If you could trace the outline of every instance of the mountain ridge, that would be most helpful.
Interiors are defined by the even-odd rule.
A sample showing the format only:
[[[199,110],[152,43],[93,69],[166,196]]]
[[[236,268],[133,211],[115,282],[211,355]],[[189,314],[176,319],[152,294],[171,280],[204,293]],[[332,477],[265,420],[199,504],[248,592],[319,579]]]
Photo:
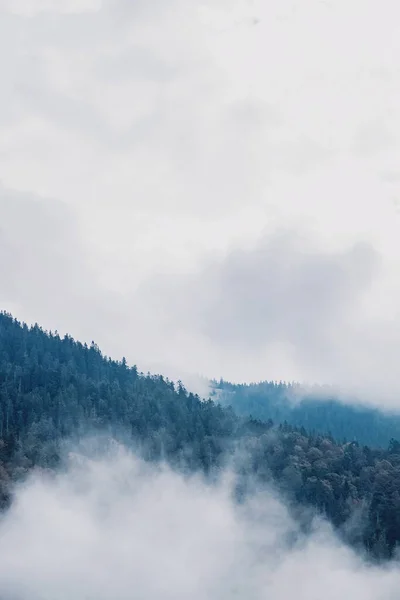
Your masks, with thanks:
[[[210,397],[216,399],[224,406],[231,405],[237,414],[243,416],[251,416],[265,421],[271,419],[275,422],[287,422],[294,426],[303,427],[310,431],[332,436],[339,441],[354,441],[371,446],[386,447],[392,438],[400,439],[400,413],[393,410],[384,410],[355,401],[345,401],[336,395],[336,390],[327,386],[310,386],[306,388],[300,384],[268,381],[246,384],[233,384],[222,379],[220,381],[212,380]]]

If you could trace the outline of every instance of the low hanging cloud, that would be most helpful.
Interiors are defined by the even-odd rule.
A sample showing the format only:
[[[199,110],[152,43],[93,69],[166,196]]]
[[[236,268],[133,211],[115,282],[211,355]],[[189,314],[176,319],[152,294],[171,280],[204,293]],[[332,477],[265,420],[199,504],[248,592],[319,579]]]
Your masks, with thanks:
[[[143,600],[157,598],[226,600],[235,598],[283,600],[293,597],[303,600],[332,600],[350,595],[360,600],[393,600],[396,596],[400,580],[400,568],[396,562],[385,568],[367,566],[360,557],[339,542],[327,524],[318,521],[309,535],[301,534],[282,502],[271,492],[260,492],[239,507],[232,499],[232,479],[228,476],[213,484],[207,483],[198,476],[186,478],[166,468],[150,466],[118,447],[112,453],[91,459],[83,454],[71,455],[65,470],[55,475],[35,474],[17,489],[15,502],[0,522],[0,598],[23,600],[126,600],[136,597]]]
[[[379,266],[379,255],[370,244],[359,243],[343,251],[330,252],[322,250],[298,231],[287,231],[267,236],[249,250],[235,250],[219,263],[210,266],[198,286],[209,291],[208,301],[199,311],[199,328],[215,340],[225,345],[238,344],[255,354],[267,343],[281,342],[289,344],[315,360],[312,350],[330,352],[328,334],[356,314],[361,296],[369,287],[377,274]]]

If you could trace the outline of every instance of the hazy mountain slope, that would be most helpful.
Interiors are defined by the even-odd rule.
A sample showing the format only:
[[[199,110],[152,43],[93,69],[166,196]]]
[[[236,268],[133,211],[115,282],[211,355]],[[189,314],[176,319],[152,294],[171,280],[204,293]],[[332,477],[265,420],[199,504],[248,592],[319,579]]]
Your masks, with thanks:
[[[329,389],[314,388],[311,396],[302,395],[300,386],[294,386],[289,384],[268,382],[235,385],[221,380],[220,382],[213,382],[214,391],[211,397],[216,398],[224,405],[231,405],[238,415],[246,416],[251,415],[255,418],[266,420],[271,419],[277,423],[286,421],[291,424],[324,434],[330,433],[337,440],[357,441],[362,444],[373,446],[387,447],[391,438],[400,439],[400,414],[385,413],[373,408],[354,404],[345,404],[336,399],[333,394],[329,394]],[[299,395],[298,399],[293,398],[294,394]]]
[[[361,447],[356,443],[342,444],[327,436],[311,434],[286,424],[277,426],[252,419],[237,417],[231,408],[224,408],[211,401],[203,402],[197,397],[160,376],[141,375],[136,368],[104,357],[94,343],[89,348],[67,336],[62,339],[56,334],[46,333],[37,326],[29,328],[6,314],[0,314],[0,502],[5,508],[12,499],[13,482],[37,466],[53,469],[58,467],[64,439],[72,436],[76,439],[95,429],[140,449],[146,460],[164,459],[176,468],[191,472],[198,470],[216,475],[227,462],[237,472],[237,498],[251,493],[253,486],[273,485],[279,489],[294,512],[305,506],[325,515],[349,542],[367,549],[374,557],[391,557],[400,538],[400,444],[392,440],[387,450]]]

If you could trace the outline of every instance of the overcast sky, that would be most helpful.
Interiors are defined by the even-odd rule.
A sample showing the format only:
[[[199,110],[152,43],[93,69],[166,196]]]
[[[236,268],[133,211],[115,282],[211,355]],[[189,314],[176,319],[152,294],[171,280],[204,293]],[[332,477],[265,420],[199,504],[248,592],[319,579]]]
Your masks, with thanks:
[[[376,401],[400,407],[398,360],[400,353],[400,42],[398,31],[400,8],[396,0],[247,0],[134,0],[0,0],[0,304],[19,318],[99,344],[107,354],[178,377],[190,373],[235,380],[296,379],[356,386]]]

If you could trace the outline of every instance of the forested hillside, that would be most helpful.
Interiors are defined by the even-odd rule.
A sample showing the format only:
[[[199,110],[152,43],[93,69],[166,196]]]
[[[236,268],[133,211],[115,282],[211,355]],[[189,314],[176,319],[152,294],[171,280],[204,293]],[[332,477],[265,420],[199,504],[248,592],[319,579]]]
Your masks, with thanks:
[[[147,457],[163,455],[187,462],[190,468],[207,467],[215,463],[225,447],[225,442],[232,434],[237,422],[232,410],[226,410],[210,401],[202,403],[198,397],[162,377],[139,374],[135,366],[129,368],[124,358],[120,363],[105,357],[94,343],[89,347],[73,340],[69,335],[61,339],[57,334],[47,333],[37,326],[29,328],[3,313],[0,317],[0,436],[2,442],[0,457],[6,460],[12,459],[17,468],[28,468],[33,465],[53,466],[58,460],[58,441],[68,436],[82,434],[95,429],[110,432],[113,436],[126,435],[139,444]]]
[[[141,375],[135,367],[104,357],[94,343],[89,347],[72,339],[45,332],[37,326],[30,328],[6,314],[0,314],[0,497],[4,510],[12,499],[12,485],[35,466],[57,469],[62,441],[70,436],[80,437],[94,428],[139,447],[147,460],[165,459],[176,468],[217,473],[219,468],[232,458],[239,477],[238,496],[249,493],[254,482],[277,485],[293,509],[305,506],[325,515],[349,542],[367,549],[371,556],[387,558],[392,555],[400,538],[400,444],[393,439],[387,449],[376,449],[354,443],[336,443],[332,437],[307,433],[306,429],[236,416],[231,408],[224,408],[211,401],[203,402],[196,396],[160,376]]]
[[[300,385],[295,384],[277,383],[267,381],[253,384],[232,384],[223,380],[212,382],[213,392],[211,396],[225,406],[231,405],[237,414],[243,416],[250,416],[263,420],[271,419],[275,422],[287,422],[294,425],[323,434],[330,434],[336,439],[342,441],[357,441],[362,444],[374,446],[386,447],[392,438],[400,439],[400,413],[392,414],[358,404],[341,403],[328,387],[323,388],[316,386],[307,394]]]

